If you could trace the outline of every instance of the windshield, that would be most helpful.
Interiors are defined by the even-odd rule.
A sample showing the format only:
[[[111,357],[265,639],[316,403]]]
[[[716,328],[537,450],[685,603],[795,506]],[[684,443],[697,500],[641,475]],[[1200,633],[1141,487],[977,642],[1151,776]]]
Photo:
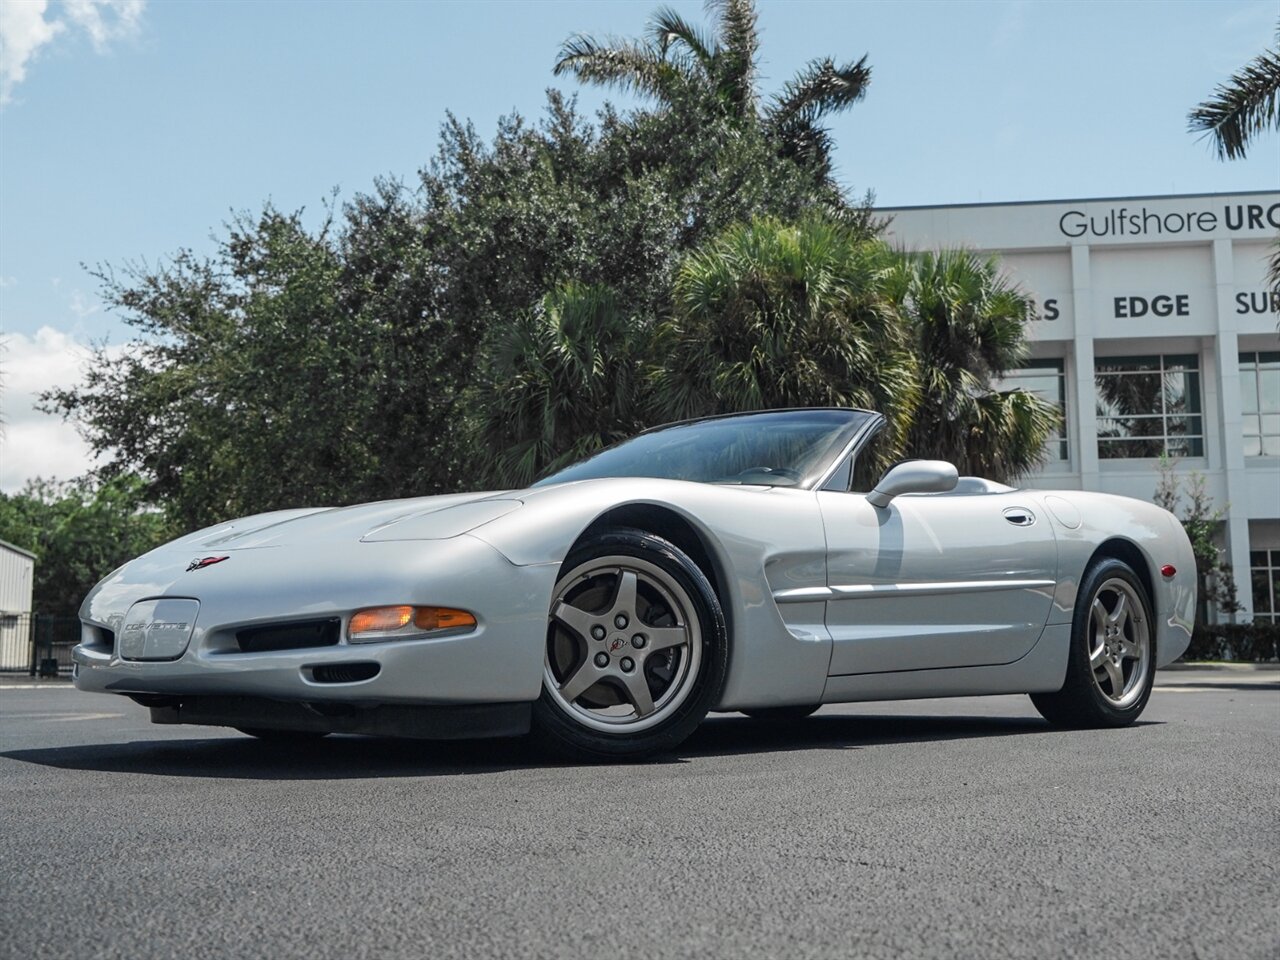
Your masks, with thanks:
[[[535,486],[609,477],[647,477],[712,483],[796,486],[815,481],[825,473],[855,434],[875,416],[858,410],[815,409],[754,413],[681,423],[648,431],[541,480]]]

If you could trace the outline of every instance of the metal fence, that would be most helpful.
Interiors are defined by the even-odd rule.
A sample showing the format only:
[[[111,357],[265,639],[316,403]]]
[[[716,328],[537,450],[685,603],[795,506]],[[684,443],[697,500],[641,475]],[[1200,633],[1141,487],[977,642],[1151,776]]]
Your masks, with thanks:
[[[70,674],[72,666],[71,649],[80,641],[80,623],[75,617],[34,614],[0,615],[0,673],[19,673],[35,676],[49,677]]]

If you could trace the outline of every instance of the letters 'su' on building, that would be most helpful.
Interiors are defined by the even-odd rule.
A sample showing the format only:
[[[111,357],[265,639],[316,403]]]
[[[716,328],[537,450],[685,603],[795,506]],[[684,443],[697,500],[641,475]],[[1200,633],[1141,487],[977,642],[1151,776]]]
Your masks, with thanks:
[[[888,239],[912,250],[959,246],[1000,255],[1006,271],[1036,298],[1040,316],[1031,329],[1031,359],[1006,382],[1038,391],[1063,407],[1065,427],[1051,443],[1047,465],[1026,485],[1104,491],[1151,500],[1157,480],[1156,459],[1163,453],[1177,459],[1179,473],[1201,472],[1217,505],[1230,505],[1223,533],[1245,610],[1237,619],[1280,620],[1280,301],[1266,286],[1267,261],[1280,230],[1280,193],[1266,192],[894,208],[879,211],[891,217]]]

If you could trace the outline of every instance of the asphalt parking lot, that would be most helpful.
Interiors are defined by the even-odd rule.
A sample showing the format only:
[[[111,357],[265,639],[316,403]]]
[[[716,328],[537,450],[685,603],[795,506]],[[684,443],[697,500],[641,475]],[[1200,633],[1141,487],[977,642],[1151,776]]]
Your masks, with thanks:
[[[776,727],[735,715],[712,718],[677,755],[644,766],[565,766],[532,756],[521,741],[432,744],[332,738],[303,749],[277,747],[211,728],[153,726],[133,702],[56,687],[22,689],[0,682],[0,957],[83,957],[922,957],[1275,958],[1280,955],[1280,672],[1164,672],[1141,724],[1121,731],[1058,732],[1043,724],[1024,697],[1001,697],[830,707],[808,720]]]

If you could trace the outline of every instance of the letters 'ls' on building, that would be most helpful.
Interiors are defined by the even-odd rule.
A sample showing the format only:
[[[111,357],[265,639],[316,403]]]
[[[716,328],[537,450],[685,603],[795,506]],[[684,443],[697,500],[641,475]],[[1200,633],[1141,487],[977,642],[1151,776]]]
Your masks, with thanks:
[[[1037,391],[1062,406],[1065,426],[1051,446],[1049,462],[1027,485],[1105,491],[1151,500],[1157,481],[1156,462],[1161,453],[1177,458],[1179,473],[1201,472],[1217,505],[1230,504],[1223,534],[1245,609],[1237,618],[1280,621],[1280,301],[1266,286],[1266,267],[1271,244],[1280,232],[1280,192],[1245,193],[894,208],[879,211],[891,217],[888,239],[913,250],[957,246],[999,254],[1008,273],[1036,298],[1041,316],[1030,331],[1032,359],[1007,382]]]

